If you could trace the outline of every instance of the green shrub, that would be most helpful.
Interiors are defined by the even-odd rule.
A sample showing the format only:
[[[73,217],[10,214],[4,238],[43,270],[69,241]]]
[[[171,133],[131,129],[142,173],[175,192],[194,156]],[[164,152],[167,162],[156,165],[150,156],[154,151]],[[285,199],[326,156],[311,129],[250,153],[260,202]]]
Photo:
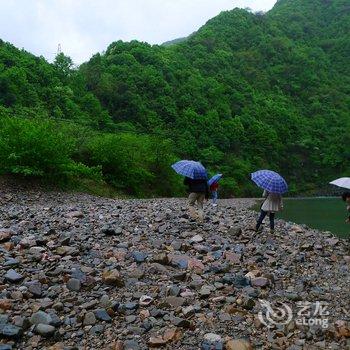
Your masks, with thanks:
[[[100,170],[97,168],[90,168],[78,162],[73,161],[71,157],[75,148],[75,139],[60,130],[60,125],[49,120],[35,119],[27,119],[2,117],[0,120],[0,172],[4,174],[15,174],[38,177],[55,181],[63,182],[76,177],[84,177],[96,179],[101,179]]]
[[[87,142],[87,161],[90,165],[95,166],[101,165],[103,174],[106,181],[121,191],[139,196],[156,195],[171,195],[176,187],[176,178],[170,166],[173,159],[171,151],[171,144],[165,141],[148,136],[126,133],[121,134],[104,134],[96,136]]]

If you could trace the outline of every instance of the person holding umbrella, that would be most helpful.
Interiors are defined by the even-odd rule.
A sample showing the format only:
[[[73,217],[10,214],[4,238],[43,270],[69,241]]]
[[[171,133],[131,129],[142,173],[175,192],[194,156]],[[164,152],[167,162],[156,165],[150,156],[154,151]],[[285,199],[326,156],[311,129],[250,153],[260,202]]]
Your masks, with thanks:
[[[342,194],[342,198],[345,203],[346,201],[347,206],[347,210],[349,213],[349,215],[346,221],[348,223],[350,223],[350,192],[345,192]]]
[[[212,202],[213,206],[217,206],[218,192],[219,182],[222,177],[222,174],[215,174],[208,182],[208,183],[212,198]]]
[[[261,207],[260,215],[255,228],[256,232],[259,232],[262,223],[265,217],[269,214],[270,224],[270,232],[273,233],[274,231],[274,225],[275,215],[277,211],[283,210],[282,194],[288,191],[288,186],[285,180],[278,173],[268,170],[262,170],[251,174],[251,178],[260,188],[264,189],[263,196],[265,199]]]
[[[204,200],[209,198],[209,192],[207,178],[207,171],[201,163],[193,161],[186,160],[182,160],[172,165],[172,168],[179,174],[185,176],[184,183],[188,188],[189,196],[188,201],[190,216],[195,219],[198,216],[199,221],[202,222],[204,218],[204,213],[203,208]],[[198,211],[198,215],[196,214],[195,205],[197,205]]]
[[[348,177],[343,177],[330,182],[330,184],[337,186],[341,188],[349,189],[350,191],[350,178]],[[349,213],[349,215],[346,221],[348,223],[350,223],[350,192],[348,191],[347,191],[342,194],[342,199],[347,205],[347,210]]]

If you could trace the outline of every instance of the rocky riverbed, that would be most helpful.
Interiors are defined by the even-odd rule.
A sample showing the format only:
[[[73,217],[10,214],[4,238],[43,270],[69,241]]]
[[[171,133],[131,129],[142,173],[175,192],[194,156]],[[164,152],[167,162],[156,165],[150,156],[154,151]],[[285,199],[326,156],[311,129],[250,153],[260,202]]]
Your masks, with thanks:
[[[278,220],[275,234],[270,234],[267,228],[256,236],[251,228],[257,215],[248,208],[253,204],[252,200],[237,199],[221,201],[217,209],[207,205],[205,222],[201,224],[188,219],[185,199],[111,200],[82,194],[48,193],[37,191],[2,191],[0,198],[0,338],[0,349],[97,349],[130,350],[154,348],[195,350],[304,349],[350,349],[349,313],[350,259],[349,243],[334,236]]]

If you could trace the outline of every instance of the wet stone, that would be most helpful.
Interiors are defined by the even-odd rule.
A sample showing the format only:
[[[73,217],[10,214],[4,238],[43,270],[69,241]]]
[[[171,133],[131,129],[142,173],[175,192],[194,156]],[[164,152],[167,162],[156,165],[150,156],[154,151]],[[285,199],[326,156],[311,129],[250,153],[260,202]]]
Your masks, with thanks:
[[[204,339],[201,346],[201,350],[223,350],[224,346],[223,341],[221,336],[213,333],[208,333],[204,335]]]
[[[85,326],[90,325],[94,325],[96,322],[96,318],[94,313],[93,312],[89,312],[85,315],[83,323]]]
[[[80,280],[73,278],[71,278],[67,283],[67,288],[71,291],[79,291],[81,288],[81,284]]]
[[[132,253],[132,256],[137,263],[140,263],[145,262],[148,255],[148,254],[143,252],[137,251],[136,251]]]
[[[175,317],[170,319],[173,324],[178,327],[187,328],[189,328],[191,326],[191,322],[188,320],[183,318],[177,317]]]
[[[185,317],[188,317],[195,314],[195,308],[193,306],[190,306],[183,308],[182,311]]]
[[[269,280],[267,278],[261,277],[257,277],[259,278],[253,278],[251,281],[252,286],[255,287],[265,287],[269,284]]]
[[[138,308],[138,304],[133,302],[128,302],[124,304],[124,308],[127,310],[136,310]]]
[[[17,266],[19,265],[19,261],[18,260],[13,258],[11,258],[7,259],[4,263],[4,266]]]
[[[0,335],[5,338],[13,339],[17,339],[21,337],[23,333],[22,329],[19,327],[9,324],[0,324]]]
[[[45,337],[48,337],[54,334],[55,332],[55,327],[50,325],[44,324],[38,324],[35,328],[35,332]]]
[[[52,317],[47,313],[42,311],[39,311],[35,313],[30,317],[30,323],[34,325],[43,324],[49,325],[52,321]]]
[[[177,297],[180,294],[181,288],[177,286],[172,286],[168,288],[167,293],[169,296],[173,296]]]
[[[196,235],[190,239],[190,242],[193,243],[200,243],[204,241],[203,237],[200,235]]]
[[[42,287],[41,283],[34,283],[29,285],[28,290],[31,294],[33,294],[34,297],[40,297],[42,294]]]
[[[98,309],[94,311],[95,317],[99,320],[109,322],[113,321],[112,320],[111,318],[105,309]]]
[[[135,315],[130,315],[125,317],[125,321],[128,323],[132,323],[136,321],[136,319],[137,319]]]
[[[185,299],[180,297],[170,296],[166,298],[165,299],[165,304],[171,307],[179,307],[184,305],[185,301]]]
[[[137,342],[138,341],[132,340],[128,340],[124,342],[124,350],[140,350],[140,346],[139,345]]]
[[[0,325],[4,325],[4,324],[8,323],[9,317],[9,315],[6,315],[0,314]]]
[[[15,326],[22,328],[29,328],[31,325],[28,318],[23,317],[19,316],[15,316],[12,321]]]
[[[11,344],[0,344],[0,350],[12,350],[13,348]]]
[[[15,283],[20,281],[24,278],[23,275],[20,274],[15,271],[16,270],[11,269],[10,270],[9,269],[5,275],[6,280],[7,280],[12,283]]]
[[[90,331],[89,332],[94,335],[98,335],[103,333],[104,329],[104,326],[99,324],[94,326],[90,329]]]
[[[109,308],[107,307],[111,306],[111,302],[109,296],[105,294],[101,297],[100,302],[100,304],[102,308]]]
[[[54,311],[50,310],[49,316],[50,315],[52,320],[50,324],[51,325],[55,327],[58,327],[62,325],[62,321]]]

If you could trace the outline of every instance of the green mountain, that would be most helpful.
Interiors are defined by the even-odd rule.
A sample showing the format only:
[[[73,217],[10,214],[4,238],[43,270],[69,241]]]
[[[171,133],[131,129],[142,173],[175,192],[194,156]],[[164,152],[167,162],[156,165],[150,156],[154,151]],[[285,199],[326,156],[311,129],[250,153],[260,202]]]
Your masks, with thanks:
[[[70,60],[62,55],[54,65],[2,43],[0,54],[0,102],[8,111],[20,115],[23,109],[44,110],[47,117],[82,121],[99,135],[90,136],[94,142],[79,142],[79,147],[73,153],[74,159],[87,167],[100,168],[104,179],[126,192],[150,194],[176,194],[180,185],[168,170],[170,162],[177,158],[200,159],[211,172],[221,172],[225,175],[222,186],[226,194],[248,195],[256,192],[249,180],[249,173],[259,168],[270,168],[282,173],[290,184],[291,191],[301,193],[316,191],[330,180],[350,172],[350,36],[350,6],[347,0],[280,0],[268,14],[255,14],[239,9],[224,12],[211,20],[184,41],[168,46],[153,46],[135,41],[127,43],[119,41],[112,43],[102,55],[98,54],[75,70],[71,68]],[[112,164],[115,158],[122,158],[119,150],[110,150],[125,136],[123,147],[131,154],[138,154],[137,167],[131,172],[127,162],[120,167]],[[13,67],[5,63],[5,56],[16,57],[17,82],[9,100],[6,79]],[[136,138],[147,138],[141,144],[150,146],[141,151]],[[30,85],[22,89],[22,80]],[[58,103],[59,112],[54,112]],[[43,74],[47,80],[40,80]],[[50,96],[57,96],[58,102]]]
[[[187,37],[180,37],[182,38],[178,38],[171,40],[167,41],[163,43],[162,42],[162,46],[169,46],[180,43],[187,40]]]

